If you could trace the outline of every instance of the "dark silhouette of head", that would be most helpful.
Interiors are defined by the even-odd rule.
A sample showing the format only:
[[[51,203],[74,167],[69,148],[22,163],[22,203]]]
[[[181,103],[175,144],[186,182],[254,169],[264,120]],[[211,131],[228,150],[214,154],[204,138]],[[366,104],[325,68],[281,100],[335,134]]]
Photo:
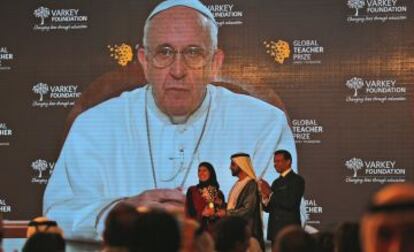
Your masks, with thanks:
[[[345,222],[338,226],[338,227],[335,233],[334,240],[335,242],[336,252],[359,252],[361,251],[359,235],[359,223]]]
[[[155,209],[145,213],[141,213],[135,224],[134,230],[135,238],[133,245],[130,249],[130,251],[141,251],[164,252],[174,252],[179,251],[181,243],[181,237],[179,225],[175,217],[164,211]]]
[[[135,236],[134,231],[135,223],[140,215],[138,211],[133,206],[126,204],[120,203],[115,206],[109,213],[105,221],[105,229],[103,233],[103,237],[105,246],[118,247],[130,247]]]
[[[311,235],[305,232],[300,226],[296,225],[289,225],[281,230],[277,235],[272,250],[274,252],[316,252],[316,242]]]
[[[64,235],[62,229],[59,227],[57,222],[52,220],[50,220],[46,217],[42,216],[41,217],[37,217],[30,221],[28,225],[28,227],[26,231],[26,237],[29,238],[34,234],[38,232],[56,233],[61,235],[63,237]]]
[[[235,216],[229,216],[225,217],[218,222],[215,227],[214,237],[216,250],[219,252],[225,252],[246,251],[249,245],[249,240],[251,236],[250,230],[248,227],[248,222],[241,217]]]
[[[33,234],[26,242],[22,250],[24,252],[41,252],[45,251],[52,252],[61,252],[65,251],[65,242],[63,238],[60,234],[54,233],[38,232],[34,234]]]
[[[323,231],[314,234],[311,236],[315,239],[317,250],[319,252],[334,252],[334,235],[332,232],[328,231]]]

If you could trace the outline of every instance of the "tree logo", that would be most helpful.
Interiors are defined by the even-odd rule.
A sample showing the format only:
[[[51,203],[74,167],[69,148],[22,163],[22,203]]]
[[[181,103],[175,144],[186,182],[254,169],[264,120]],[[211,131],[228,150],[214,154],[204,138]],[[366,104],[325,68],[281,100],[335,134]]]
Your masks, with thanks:
[[[364,86],[364,82],[362,78],[355,77],[351,79],[346,81],[346,86],[351,89],[354,89],[354,95],[352,96],[356,97],[358,95],[357,90],[362,88]]]
[[[359,14],[359,9],[364,7],[365,5],[365,1],[363,0],[348,0],[347,3],[348,7],[351,8],[355,9],[355,13],[354,16],[358,16]]]
[[[32,91],[35,93],[40,95],[39,102],[43,101],[43,95],[47,94],[49,90],[49,86],[47,84],[43,83],[39,83],[34,86],[33,85]]]
[[[120,45],[113,45],[115,46],[108,45],[108,48],[110,52],[110,56],[117,61],[118,64],[122,66],[126,66],[133,58],[133,51],[131,46],[127,44],[123,43]]]
[[[357,177],[357,171],[363,168],[364,164],[362,159],[356,158],[355,157],[351,159],[346,161],[345,164],[345,165],[348,169],[353,170],[353,177]]]
[[[50,10],[48,8],[44,7],[39,7],[38,9],[34,10],[34,16],[41,19],[41,21],[40,25],[44,25],[44,19],[50,16]]]
[[[46,171],[47,167],[48,169],[48,164],[45,160],[39,159],[37,160],[33,162],[32,162],[31,166],[33,170],[37,170],[39,173],[38,178],[42,178],[43,173],[42,172]]]
[[[273,41],[268,42],[264,41],[263,43],[265,47],[267,55],[268,54],[273,58],[276,63],[283,64],[285,60],[289,58],[291,50],[289,45],[287,41],[278,40],[277,42]]]

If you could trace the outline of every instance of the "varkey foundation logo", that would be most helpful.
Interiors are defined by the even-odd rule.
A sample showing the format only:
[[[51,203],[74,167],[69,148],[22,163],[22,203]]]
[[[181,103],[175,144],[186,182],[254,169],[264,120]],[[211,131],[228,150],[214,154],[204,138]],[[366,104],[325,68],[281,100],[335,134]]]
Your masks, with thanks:
[[[243,10],[240,10],[234,3],[226,1],[228,3],[224,4],[215,4],[207,5],[207,6],[214,16],[218,25],[220,26],[227,25],[239,25],[243,24]]]
[[[407,20],[407,5],[400,3],[404,1],[398,0],[347,0],[347,4],[348,8],[355,10],[352,14],[350,13],[347,17],[347,22],[352,23],[357,23],[374,22],[378,21],[382,22]]]
[[[51,85],[41,82],[33,85],[32,89],[33,93],[38,95],[38,99],[33,101],[32,107],[66,107],[73,106],[76,99],[80,97],[81,93],[82,92],[78,92],[78,85]]]
[[[379,102],[381,103],[390,102],[399,102],[408,100],[406,99],[407,88],[397,83],[397,80],[393,79],[365,79],[358,77],[354,77],[345,81],[345,86],[353,91],[352,95],[348,95],[345,100],[346,102],[351,103]]]
[[[324,51],[324,47],[319,44],[321,43],[317,40],[294,40],[290,43],[281,39],[276,41],[264,41],[263,43],[267,54],[269,54],[273,59],[275,63],[280,64],[285,64],[288,62],[287,59],[291,58],[293,64],[320,64],[321,62],[320,58]]]
[[[398,167],[396,160],[363,160],[362,158],[354,157],[350,159],[345,161],[344,164],[346,169],[350,170],[350,175],[345,177],[345,182],[348,183],[360,184],[367,183],[378,183],[382,184],[387,183],[400,183],[406,181],[406,169]]]
[[[0,146],[9,146],[10,144],[9,140],[8,142],[7,139],[10,138],[13,134],[13,130],[6,125],[6,123],[2,122],[0,122]]]
[[[84,29],[88,28],[88,16],[82,15],[80,9],[52,9],[42,6],[33,11],[33,15],[39,20],[39,24],[36,24],[33,26],[33,30],[38,31],[42,31],[63,30],[67,31],[70,30],[75,30]]]
[[[133,50],[131,46],[125,43],[120,44],[122,45],[116,45],[118,44],[113,45],[109,45],[107,46],[109,50],[110,54],[110,58],[111,57],[116,60],[118,64],[122,66],[126,66],[128,63],[132,61],[133,57]]]
[[[31,167],[34,172],[34,176],[32,178],[31,182],[37,184],[46,184],[48,180],[53,172],[55,166],[55,162],[49,162],[45,160],[41,159],[37,159],[31,163]]]
[[[0,198],[0,213],[9,213],[13,210],[12,209],[11,205],[8,204],[5,198]]]
[[[9,61],[10,63],[14,58],[14,57],[13,53],[10,52],[7,47],[1,46],[0,47],[0,71],[11,70],[11,68],[12,67],[8,66]]]
[[[317,144],[321,144],[321,140],[317,137],[324,133],[324,127],[315,119],[294,119],[291,121],[292,127],[292,129],[296,144],[297,143]]]
[[[318,203],[316,199],[305,199],[305,204],[307,219],[306,223],[309,224],[315,225],[319,225],[321,223],[319,218],[323,213],[323,207]]]

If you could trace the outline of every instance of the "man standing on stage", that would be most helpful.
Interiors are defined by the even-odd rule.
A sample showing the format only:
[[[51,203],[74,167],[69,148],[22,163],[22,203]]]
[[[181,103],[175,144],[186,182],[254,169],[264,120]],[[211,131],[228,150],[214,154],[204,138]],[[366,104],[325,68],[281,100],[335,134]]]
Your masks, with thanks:
[[[301,199],[304,195],[305,183],[303,178],[297,174],[291,169],[292,159],[291,154],[285,150],[279,150],[274,153],[274,166],[276,170],[280,175],[276,180],[274,180],[270,188],[266,181],[262,180],[260,184],[261,185],[262,199],[265,211],[269,213],[268,230],[267,239],[273,242],[278,232],[284,227],[293,224],[301,225],[300,212],[300,207]]]
[[[238,181],[233,186],[229,193],[227,209],[227,214],[231,216],[239,216],[244,218],[250,223],[253,237],[257,239],[264,250],[263,227],[261,215],[261,206],[259,188],[257,182],[255,181],[256,177],[252,163],[249,155],[244,153],[238,153],[231,156],[231,163],[230,167],[232,176],[238,177]]]

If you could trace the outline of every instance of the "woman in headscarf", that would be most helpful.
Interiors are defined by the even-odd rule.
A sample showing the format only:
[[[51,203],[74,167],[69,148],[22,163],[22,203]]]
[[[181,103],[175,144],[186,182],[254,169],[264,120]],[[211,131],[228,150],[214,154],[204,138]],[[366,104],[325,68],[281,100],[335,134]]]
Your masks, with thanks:
[[[201,229],[211,232],[213,224],[220,218],[225,215],[225,203],[224,194],[219,189],[219,184],[217,181],[216,174],[213,166],[207,162],[199,163],[198,172],[199,183],[197,185],[189,187],[186,196],[185,212],[187,217],[197,220],[201,225]]]

